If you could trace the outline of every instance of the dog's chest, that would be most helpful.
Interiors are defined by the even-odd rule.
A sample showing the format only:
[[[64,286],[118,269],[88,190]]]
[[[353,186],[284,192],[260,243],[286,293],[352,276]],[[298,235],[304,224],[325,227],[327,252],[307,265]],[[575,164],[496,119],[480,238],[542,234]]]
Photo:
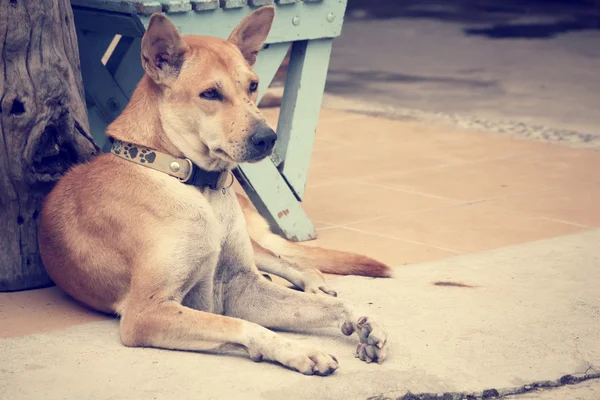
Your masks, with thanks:
[[[220,254],[219,260],[224,261],[229,259],[233,259],[238,263],[244,259],[244,263],[248,263],[247,254],[253,254],[244,216],[235,194],[231,189],[224,193],[220,191],[206,191],[202,194],[204,206],[202,208],[205,210],[198,217],[204,221],[198,221],[198,226],[204,225],[208,228],[203,232],[199,232],[203,239],[211,242],[217,247]]]
[[[214,259],[214,264],[208,265],[201,263],[195,263],[196,267],[191,272],[190,280],[194,282],[193,288],[186,298],[186,303],[193,304],[197,308],[216,313],[221,313],[223,309],[224,283],[236,275],[236,270],[253,264],[253,253],[244,217],[234,193],[211,192],[202,194],[203,198],[201,202],[203,211],[195,219],[198,230],[195,236],[205,244],[204,250],[199,250],[200,246],[196,246],[200,259],[207,260],[199,253],[206,253],[209,247],[218,253]],[[204,229],[200,228],[204,224]]]
[[[220,191],[211,191],[206,196],[216,223],[217,225],[214,230],[217,232],[222,247],[227,241],[232,232],[239,229],[240,223],[243,223],[243,215],[240,211],[234,194],[228,192],[224,193]]]

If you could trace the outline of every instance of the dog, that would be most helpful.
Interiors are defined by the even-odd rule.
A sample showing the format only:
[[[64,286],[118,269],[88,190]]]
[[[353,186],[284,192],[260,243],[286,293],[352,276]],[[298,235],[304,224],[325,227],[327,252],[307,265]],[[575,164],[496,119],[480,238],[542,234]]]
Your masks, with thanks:
[[[99,155],[88,163],[77,165],[64,175],[44,200],[40,219],[39,248],[42,260],[52,280],[70,296],[95,310],[120,316],[120,339],[125,346],[201,351],[244,350],[254,361],[267,360],[307,375],[329,375],[338,368],[338,359],[327,353],[295,342],[275,333],[276,329],[291,330],[338,326],[344,335],[358,334],[355,356],[366,362],[383,362],[390,348],[385,331],[368,316],[360,316],[325,284],[322,273],[390,276],[390,268],[368,257],[305,246],[287,241],[271,232],[266,221],[253,208],[248,199],[231,190],[232,169],[242,162],[258,162],[271,154],[277,136],[256,106],[258,77],[251,69],[268,35],[276,11],[273,6],[264,6],[247,15],[226,39],[181,34],[163,14],[153,14],[142,40],[141,60],[145,73],[124,110],[105,130],[113,142],[112,152]],[[284,277],[301,290],[293,290],[265,279],[262,271]]]

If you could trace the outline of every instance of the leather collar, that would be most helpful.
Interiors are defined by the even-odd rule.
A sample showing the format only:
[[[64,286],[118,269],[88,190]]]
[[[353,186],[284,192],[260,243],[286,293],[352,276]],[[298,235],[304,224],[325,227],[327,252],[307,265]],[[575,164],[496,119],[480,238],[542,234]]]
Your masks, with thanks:
[[[177,158],[144,146],[113,139],[113,143],[110,151],[117,156],[129,161],[164,173],[179,179],[181,182],[202,188],[208,188],[212,190],[225,190],[232,186],[234,177],[230,171],[208,171],[199,167],[187,158]]]

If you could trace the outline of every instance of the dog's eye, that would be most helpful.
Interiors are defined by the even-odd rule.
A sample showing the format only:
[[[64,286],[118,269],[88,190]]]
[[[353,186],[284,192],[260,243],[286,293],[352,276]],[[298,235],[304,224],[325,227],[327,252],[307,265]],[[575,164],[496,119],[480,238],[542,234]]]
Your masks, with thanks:
[[[215,89],[211,89],[205,91],[200,94],[200,97],[209,100],[215,100],[219,99],[220,96],[218,91]]]
[[[250,92],[255,92],[258,88],[258,82],[254,81],[250,83],[250,87],[249,88]]]

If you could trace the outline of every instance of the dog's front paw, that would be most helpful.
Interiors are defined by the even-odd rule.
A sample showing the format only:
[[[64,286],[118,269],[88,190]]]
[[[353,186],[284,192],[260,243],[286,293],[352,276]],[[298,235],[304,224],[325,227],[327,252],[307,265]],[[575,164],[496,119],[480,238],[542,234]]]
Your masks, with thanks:
[[[327,376],[332,374],[339,367],[338,360],[333,356],[312,348],[308,348],[297,343],[280,337],[271,337],[270,339],[263,342],[258,346],[254,345],[246,346],[251,359],[258,362],[265,360],[277,362],[288,368],[299,372],[305,375],[312,375]]]
[[[325,282],[323,275],[317,270],[309,270],[304,272],[302,277],[301,288],[304,292],[308,293],[319,294],[326,294],[337,298],[337,292],[329,287]]]
[[[305,284],[305,286],[303,290],[308,293],[319,294],[326,294],[335,297],[337,297],[337,292],[329,287],[323,282],[324,283],[309,283]]]
[[[381,363],[386,359],[389,348],[389,343],[387,339],[387,334],[375,323],[371,321],[366,317],[361,317],[356,325],[356,330],[359,336],[360,343],[358,344],[354,356],[368,363],[375,362]]]
[[[313,349],[307,349],[292,342],[288,342],[278,349],[273,361],[277,361],[289,368],[297,371],[305,375],[312,375],[327,376],[332,374],[339,366],[336,358],[332,355],[327,354],[321,351]]]
[[[337,359],[333,356],[317,350],[307,351],[305,354],[298,354],[287,361],[287,366],[300,372],[306,375],[312,375],[327,376],[332,374],[339,367]]]

